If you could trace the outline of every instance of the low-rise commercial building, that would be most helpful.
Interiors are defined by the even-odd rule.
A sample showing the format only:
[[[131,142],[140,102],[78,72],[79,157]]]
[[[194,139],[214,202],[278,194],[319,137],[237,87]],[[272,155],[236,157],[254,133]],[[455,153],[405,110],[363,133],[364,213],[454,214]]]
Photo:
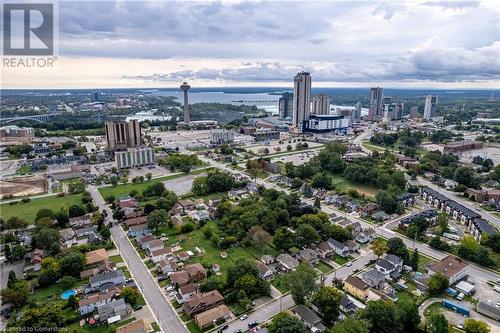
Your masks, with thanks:
[[[119,151],[115,152],[115,159],[116,167],[120,169],[124,168],[128,168],[141,166],[150,165],[154,163],[154,153],[153,149],[149,148],[130,148],[123,151]]]

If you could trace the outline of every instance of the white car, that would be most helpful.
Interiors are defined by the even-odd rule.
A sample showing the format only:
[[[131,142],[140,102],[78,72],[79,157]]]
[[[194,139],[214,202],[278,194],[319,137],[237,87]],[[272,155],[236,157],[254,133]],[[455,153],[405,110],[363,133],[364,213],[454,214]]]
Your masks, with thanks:
[[[167,288],[166,286],[166,291],[169,292],[173,290],[174,290],[174,286],[168,286]]]
[[[248,316],[249,315],[245,314],[241,316],[240,319],[242,321],[246,320],[248,317]]]
[[[352,266],[352,262],[349,261],[346,265],[348,267]]]

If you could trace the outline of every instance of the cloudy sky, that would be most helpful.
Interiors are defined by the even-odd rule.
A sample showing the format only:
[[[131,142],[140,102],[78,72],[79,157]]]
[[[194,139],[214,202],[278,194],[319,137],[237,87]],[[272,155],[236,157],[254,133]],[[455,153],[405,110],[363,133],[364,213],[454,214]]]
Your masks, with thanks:
[[[319,1],[216,2],[128,1],[61,1],[59,5],[59,56],[53,68],[33,69],[11,69],[2,67],[2,88],[155,87],[175,87],[186,78],[195,86],[290,86],[293,82],[293,76],[297,71],[304,70],[311,72],[314,86],[354,86],[365,87],[376,84],[388,87],[431,87],[498,88],[500,83],[500,8],[495,0],[480,1]]]

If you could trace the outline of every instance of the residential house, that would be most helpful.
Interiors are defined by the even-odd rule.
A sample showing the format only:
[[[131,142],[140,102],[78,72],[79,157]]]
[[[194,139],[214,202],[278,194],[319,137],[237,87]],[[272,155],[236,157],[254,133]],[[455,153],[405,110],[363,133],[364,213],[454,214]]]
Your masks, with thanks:
[[[85,259],[86,265],[92,265],[102,263],[106,260],[110,259],[109,258],[105,249],[98,249],[96,250],[87,252],[85,255]]]
[[[206,293],[194,294],[188,301],[183,304],[183,311],[190,316],[203,312],[224,303],[224,298],[217,289]]]
[[[116,264],[112,262],[112,261],[108,259],[103,259],[105,260],[100,261],[96,267],[93,267],[80,272],[80,275],[81,279],[90,278],[88,277],[94,276],[98,274],[113,271],[115,268]]]
[[[230,309],[225,305],[219,305],[219,306],[195,315],[195,322],[199,328],[203,330],[207,328],[212,327],[216,323],[222,320],[226,320],[232,317],[232,313]]]
[[[129,196],[125,196],[118,199],[117,204],[118,207],[123,210],[127,208],[137,208],[137,200]]]
[[[403,260],[397,256],[390,254],[384,257],[384,258],[377,260],[375,267],[378,271],[386,275],[386,277],[390,277],[393,278],[397,277],[402,270],[403,264]]]
[[[86,227],[80,228],[74,230],[76,237],[79,238],[86,237],[90,235],[91,234],[95,233],[95,226],[90,226]]]
[[[134,218],[128,219],[125,221],[126,225],[130,228],[130,227],[143,224],[147,224],[147,216],[140,216]]]
[[[344,294],[342,294],[340,301],[340,310],[349,315],[354,315],[358,308],[351,299],[350,299]]]
[[[375,231],[373,228],[369,228],[364,230],[363,230],[360,232],[356,238],[356,241],[362,244],[370,243],[372,242],[375,235]]]
[[[379,207],[378,204],[370,202],[368,202],[361,210],[361,214],[364,216],[370,216],[377,211],[378,207]]]
[[[398,202],[400,202],[404,207],[408,207],[414,205],[415,203],[415,195],[414,195],[410,193],[406,193],[399,195],[397,198]]]
[[[361,224],[357,221],[353,221],[350,226],[352,229],[353,236],[354,235],[358,235],[362,230],[362,228]]]
[[[350,201],[345,204],[346,211],[349,213],[354,212],[356,212],[358,209],[358,205],[356,201]]]
[[[493,235],[498,232],[497,230],[490,225],[488,221],[485,220],[480,218],[476,218],[470,222],[467,228],[467,229],[473,236],[476,240],[480,242],[482,238],[483,235],[487,235],[489,236]]]
[[[150,253],[150,257],[151,259],[154,263],[158,263],[163,260],[169,258],[167,257],[172,256],[172,252],[170,248],[162,248],[160,249],[151,251]]]
[[[378,221],[384,221],[389,219],[390,217],[391,216],[387,214],[383,211],[378,211],[374,213],[373,213],[371,217],[375,220]]]
[[[188,253],[184,251],[181,251],[177,253],[177,258],[181,261],[183,262],[189,260],[190,257]]]
[[[300,304],[291,310],[310,330],[314,332],[323,332],[327,329],[323,324],[321,318],[315,313],[307,307],[301,304]]]
[[[208,211],[206,210],[195,210],[188,213],[189,217],[191,217],[194,221],[199,222],[206,221],[210,219],[210,215]]]
[[[136,243],[137,241],[138,246],[142,248],[140,249],[146,250],[146,244],[151,241],[156,239],[156,237],[154,235],[150,234],[148,235],[147,235],[137,238]]]
[[[69,218],[69,225],[74,228],[79,227],[87,226],[92,224],[91,220],[91,216],[90,214],[86,214],[81,216]]]
[[[172,285],[179,287],[185,286],[191,282],[191,279],[189,273],[184,270],[179,270],[181,271],[177,271],[170,274],[170,278]]]
[[[330,246],[328,242],[323,242],[319,244],[318,244],[316,248],[316,251],[320,258],[326,259],[332,256],[333,252],[333,250]]]
[[[152,231],[148,228],[147,224],[141,224],[139,225],[135,225],[129,228],[128,233],[128,235],[135,238],[136,237],[144,236],[150,234],[151,232]]]
[[[107,304],[102,305],[97,308],[99,316],[99,321],[104,322],[111,318],[118,316],[123,317],[131,313],[132,311],[131,306],[125,302],[124,298],[120,298],[111,302]]]
[[[278,263],[280,268],[284,271],[287,272],[295,270],[299,265],[299,261],[287,254],[282,253],[276,258],[276,262]]]
[[[350,275],[343,281],[344,290],[360,299],[364,300],[367,296],[368,291],[369,287],[364,281],[357,277],[352,275]]]
[[[440,261],[427,266],[427,272],[430,276],[436,273],[441,273],[448,277],[449,283],[451,285],[460,280],[466,276],[466,269],[468,265],[465,262],[458,258],[453,256],[448,256]]]
[[[167,260],[163,259],[165,260],[160,260],[156,265],[156,269],[158,273],[163,274],[168,274],[168,273],[176,271],[178,267],[175,261],[171,260]]]
[[[264,264],[263,263],[259,261],[258,263],[257,261],[257,266],[259,271],[259,275],[261,279],[266,280],[268,280],[272,278],[273,274],[272,270]]]
[[[362,274],[362,279],[365,283],[374,288],[381,289],[384,287],[385,283],[385,274],[380,272],[376,269],[372,269]]]
[[[121,285],[125,283],[125,278],[122,270],[115,270],[117,271],[113,271],[100,274],[93,276],[89,278],[90,286],[91,289],[96,289],[103,285],[107,283],[111,283],[116,286],[117,285]]]
[[[92,245],[98,245],[103,242],[103,239],[101,235],[95,232],[92,232],[88,237],[88,243]]]
[[[271,255],[263,255],[260,260],[263,264],[267,265],[271,264],[275,262],[275,258]]]
[[[164,248],[164,244],[162,240],[160,239],[154,239],[145,244],[145,251],[151,255],[153,252]]]
[[[184,200],[179,200],[178,203],[182,208],[184,215],[188,213],[190,211],[194,209],[195,205],[195,204],[192,200],[188,199],[182,199]]]
[[[351,240],[348,240],[343,243],[348,247],[349,252],[357,252],[359,249],[360,248],[359,244]]]
[[[301,250],[298,255],[298,258],[300,262],[306,263],[312,266],[317,265],[319,261],[319,260],[318,256],[315,250],[308,248]]]
[[[75,233],[73,229],[71,228],[66,228],[59,231],[60,237],[61,242],[64,243],[71,240],[75,237]]]
[[[116,328],[115,333],[147,333],[152,331],[152,326],[143,319],[139,319],[141,320],[136,320],[122,326]]]
[[[191,283],[184,286],[180,287],[178,291],[175,296],[176,299],[179,304],[182,304],[188,301],[196,294],[198,289],[198,285],[194,283]]]
[[[330,238],[329,238],[327,242],[328,242],[330,246],[336,254],[342,257],[347,257],[349,254],[349,249],[346,245],[341,243],[334,239]]]
[[[79,306],[78,310],[81,316],[91,313],[99,306],[110,303],[113,299],[116,294],[116,288],[107,292],[100,292],[90,295],[84,297],[80,299],[78,304]]]
[[[181,217],[182,216],[176,215],[175,215],[171,217],[171,223],[172,221],[173,225],[177,225],[181,226],[185,223]]]
[[[206,271],[201,264],[197,263],[193,263],[195,264],[186,265],[184,268],[185,271],[188,272],[191,281],[195,281],[196,282],[201,280],[205,278],[206,276]]]

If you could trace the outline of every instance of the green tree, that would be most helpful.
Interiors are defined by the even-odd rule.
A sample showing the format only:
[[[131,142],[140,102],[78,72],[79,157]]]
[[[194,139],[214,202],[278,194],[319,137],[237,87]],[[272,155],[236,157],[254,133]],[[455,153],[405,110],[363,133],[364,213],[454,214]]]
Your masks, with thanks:
[[[43,209],[38,210],[35,221],[36,220],[37,221],[45,217],[47,217],[51,219],[54,217],[54,213],[51,209],[45,208],[41,208]]]
[[[316,197],[314,201],[314,207],[318,209],[321,209],[321,203],[319,197]]]
[[[60,236],[58,231],[53,229],[47,228],[41,228],[33,233],[32,240],[32,247],[35,248],[47,250],[51,249],[53,244],[59,245]]]
[[[406,299],[402,299],[397,302],[396,313],[396,320],[403,332],[416,332],[417,328],[420,323],[421,317],[420,318],[418,307],[414,301]]]
[[[273,238],[273,243],[276,247],[277,248],[286,251],[293,247],[295,244],[295,234],[290,231],[285,227],[282,227],[277,229]]]
[[[9,270],[7,286],[8,288],[12,288],[15,284],[17,280],[17,278],[15,272],[11,270],[10,272]]]
[[[10,218],[3,224],[5,229],[9,230],[10,229],[23,229],[27,227],[29,223],[22,219],[17,217],[18,216],[14,216]]]
[[[152,176],[152,173],[148,172],[149,173],[146,173],[145,177],[148,181],[151,180]]]
[[[159,227],[160,226],[167,222],[168,222],[168,215],[164,209],[159,210],[157,209],[150,213],[147,218],[148,227],[153,230],[157,231]]]
[[[417,272],[419,265],[419,254],[418,249],[415,249],[411,255],[409,262],[409,264],[415,272],[416,270]]]
[[[391,303],[387,301],[381,300],[375,301],[369,301],[365,309],[361,310],[359,314],[359,317],[368,321],[371,325],[371,331],[374,332],[391,331],[397,326],[395,306]]]
[[[309,333],[310,331],[299,319],[288,314],[284,312],[281,312],[273,318],[268,328],[269,333]]]
[[[76,281],[74,277],[66,275],[67,276],[63,276],[58,283],[60,288],[63,290],[67,290],[73,287]]]
[[[392,237],[394,238],[390,238],[387,242],[387,253],[396,255],[403,259],[405,261],[407,261],[409,257],[409,253],[407,248],[402,239],[398,237]]]
[[[340,300],[342,295],[336,288],[332,287],[328,287],[322,286],[314,296],[312,302],[318,309],[322,316],[324,323],[328,326],[332,325],[337,319],[339,314],[339,310]]]
[[[440,234],[441,235],[449,230],[448,225],[448,216],[446,213],[442,212],[440,213],[439,213],[436,220],[436,224],[439,226],[439,230]]]
[[[73,277],[80,278],[80,271],[84,270],[85,264],[85,256],[79,252],[73,251],[65,254],[60,260],[60,266],[61,270],[65,275],[69,275]]]
[[[314,175],[311,182],[311,186],[315,188],[330,190],[332,187],[332,178],[328,173],[324,172],[320,173],[318,173]]]
[[[131,304],[132,306],[136,304],[138,300],[139,296],[139,292],[135,289],[130,287],[126,287],[121,291],[120,295],[125,301],[127,303]]]
[[[300,247],[308,247],[314,243],[318,243],[321,239],[321,238],[318,232],[314,227],[309,224],[304,223],[304,224],[299,225],[296,232],[296,237],[297,245]]]
[[[467,319],[464,323],[464,331],[467,333],[488,333],[490,332],[490,328],[488,324],[482,321],[478,320],[471,319]]]
[[[291,291],[292,296],[294,300],[297,304],[304,304],[306,300],[310,299],[316,291],[318,287],[316,280],[317,274],[315,269],[305,264],[301,264],[296,270],[289,273],[285,275],[285,282]]]
[[[69,217],[76,217],[84,215],[88,212],[86,210],[83,206],[74,204],[69,207],[68,213]]]
[[[75,295],[71,295],[68,299],[67,304],[68,307],[72,309],[77,309],[79,305],[79,301],[77,297]]]
[[[443,314],[439,313],[435,313],[430,316],[426,323],[426,332],[429,333],[448,333],[449,331],[449,326],[448,322],[446,318]]]
[[[354,319],[349,317],[342,321],[336,322],[332,329],[327,332],[332,333],[370,333],[369,325],[366,321]]]
[[[376,239],[372,244],[370,248],[378,258],[384,254],[387,250],[388,248],[385,240],[381,239]]]
[[[19,308],[26,304],[29,294],[29,286],[27,280],[17,280],[12,287],[4,288],[6,289],[1,290],[1,294],[3,303],[12,303],[13,307]]]
[[[428,283],[428,290],[429,294],[433,296],[442,293],[449,285],[449,281],[447,277],[443,274],[438,272],[434,274],[429,278]]]

